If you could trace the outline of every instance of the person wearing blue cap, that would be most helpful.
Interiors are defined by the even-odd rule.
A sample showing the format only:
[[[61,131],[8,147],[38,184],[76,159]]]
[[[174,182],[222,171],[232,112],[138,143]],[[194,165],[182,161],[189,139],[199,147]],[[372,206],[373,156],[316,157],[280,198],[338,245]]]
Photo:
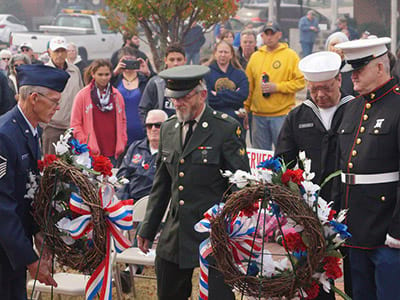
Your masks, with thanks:
[[[41,249],[43,238],[30,213],[32,201],[26,193],[30,174],[38,174],[37,161],[40,155],[37,126],[39,122],[48,123],[54,114],[58,110],[61,93],[68,80],[69,76],[65,71],[42,65],[23,65],[17,68],[17,80],[19,88],[19,97],[18,104],[11,110],[0,117],[0,300],[26,300],[26,268],[31,276],[48,285],[58,286],[51,276],[49,252],[45,249],[40,262],[32,246],[32,238],[34,235],[36,248]]]
[[[199,266],[199,245],[208,236],[195,231],[194,225],[202,219],[204,213],[215,204],[223,201],[223,194],[229,188],[227,180],[221,174],[220,169],[234,172],[239,169],[249,172],[249,165],[243,132],[239,123],[227,114],[215,111],[206,104],[207,88],[202,80],[209,71],[208,66],[186,65],[164,70],[158,75],[166,81],[165,96],[170,97],[176,109],[176,114],[163,123],[160,130],[159,153],[156,163],[157,167],[144,221],[138,235],[138,247],[148,253],[150,241],[153,241],[166,210],[170,201],[170,206],[162,233],[157,246],[156,257],[157,291],[159,300],[186,300],[190,297],[192,289],[192,275],[194,268]],[[230,300],[235,298],[231,289],[224,283],[222,275],[214,268],[210,268],[209,279],[209,300],[217,299]]]

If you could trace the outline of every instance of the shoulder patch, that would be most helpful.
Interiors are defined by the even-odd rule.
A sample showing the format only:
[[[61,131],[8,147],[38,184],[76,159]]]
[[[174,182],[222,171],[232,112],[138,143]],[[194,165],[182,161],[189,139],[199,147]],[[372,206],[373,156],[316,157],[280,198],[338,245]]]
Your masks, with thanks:
[[[0,179],[6,175],[7,171],[7,159],[0,155]]]
[[[222,113],[218,111],[214,111],[213,114],[213,116],[220,120],[222,120],[233,123],[237,121],[236,120],[227,114],[226,113]]]

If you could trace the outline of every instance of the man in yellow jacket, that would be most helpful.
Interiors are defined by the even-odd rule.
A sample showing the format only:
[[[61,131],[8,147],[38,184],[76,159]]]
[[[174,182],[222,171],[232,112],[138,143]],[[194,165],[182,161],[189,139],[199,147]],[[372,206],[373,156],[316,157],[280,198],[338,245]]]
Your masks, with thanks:
[[[263,29],[262,37],[264,42],[264,46],[260,47],[259,50],[253,53],[246,68],[246,72],[249,82],[249,95],[247,99],[244,103],[245,109],[253,114],[252,125],[252,144],[254,148],[272,150],[272,143],[275,146],[280,129],[287,114],[295,104],[295,93],[304,88],[305,84],[303,75],[298,68],[299,57],[295,51],[289,48],[287,44],[279,42],[282,35],[279,25],[275,22],[268,22]]]

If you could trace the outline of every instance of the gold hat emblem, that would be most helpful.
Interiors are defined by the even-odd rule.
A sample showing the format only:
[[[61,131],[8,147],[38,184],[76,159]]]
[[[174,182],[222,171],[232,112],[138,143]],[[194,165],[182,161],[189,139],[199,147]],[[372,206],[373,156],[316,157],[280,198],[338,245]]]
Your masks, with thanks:
[[[239,149],[239,154],[240,156],[244,156],[246,153],[245,149],[244,148],[240,148],[242,149]]]
[[[236,134],[239,138],[241,136],[241,132],[242,132],[240,127],[238,126],[236,130]]]

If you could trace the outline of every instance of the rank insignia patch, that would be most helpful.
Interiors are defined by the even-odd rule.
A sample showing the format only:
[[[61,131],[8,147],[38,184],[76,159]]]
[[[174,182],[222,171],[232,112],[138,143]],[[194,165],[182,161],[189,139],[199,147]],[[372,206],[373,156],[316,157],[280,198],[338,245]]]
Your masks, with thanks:
[[[0,179],[6,175],[7,171],[7,159],[0,155]]]
[[[240,148],[239,150],[239,154],[240,156],[244,156],[246,153],[245,149],[244,148]]]

